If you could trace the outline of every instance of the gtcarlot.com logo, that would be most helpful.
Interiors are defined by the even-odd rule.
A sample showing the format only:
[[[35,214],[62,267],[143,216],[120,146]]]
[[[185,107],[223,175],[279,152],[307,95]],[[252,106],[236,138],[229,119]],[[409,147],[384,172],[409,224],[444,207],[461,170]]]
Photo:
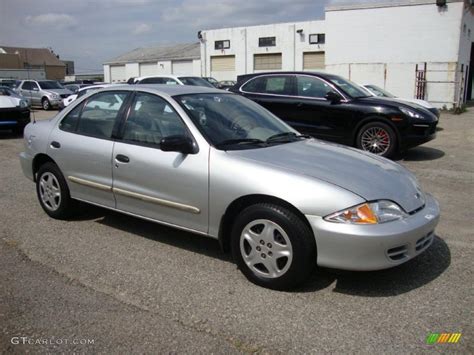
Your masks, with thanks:
[[[92,345],[95,343],[95,339],[77,338],[70,339],[66,338],[36,338],[21,336],[17,337],[11,337],[11,343],[15,345],[20,345],[18,344],[27,345],[65,345],[69,344],[78,345]]]
[[[462,334],[460,333],[431,333],[427,336],[426,343],[430,345],[432,344],[447,343],[458,343],[460,339]]]

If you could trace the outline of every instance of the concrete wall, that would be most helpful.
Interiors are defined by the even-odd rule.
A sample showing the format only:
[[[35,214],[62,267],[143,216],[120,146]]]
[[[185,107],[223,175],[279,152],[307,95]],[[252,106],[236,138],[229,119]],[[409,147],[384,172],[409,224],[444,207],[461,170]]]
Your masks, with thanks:
[[[46,73],[44,69],[0,69],[0,78],[10,79],[25,80],[29,79],[36,80],[46,80]]]
[[[371,83],[383,87],[397,96],[411,98],[415,97],[415,69],[417,64],[427,63],[427,86],[425,99],[440,107],[445,105],[451,107],[456,100],[456,93],[460,86],[453,82],[458,79],[456,72],[463,60],[468,62],[470,54],[470,39],[462,39],[462,22],[464,7],[463,2],[448,2],[447,6],[440,8],[433,1],[422,4],[405,6],[328,9],[326,13],[326,71],[342,75],[362,84]],[[468,14],[465,21],[472,25],[472,14]],[[460,37],[464,54],[460,56]],[[435,83],[432,81],[452,81],[453,83]]]
[[[286,23],[246,27],[241,27],[202,31],[203,39],[201,43],[201,60],[203,76],[211,76],[211,57],[223,55],[235,55],[235,71],[226,71],[218,72],[216,79],[221,80],[235,80],[237,75],[255,72],[254,67],[254,54],[273,53],[282,53],[282,70],[302,70],[303,66],[303,52],[310,51],[324,51],[324,44],[320,45],[316,44],[309,44],[309,34],[325,33],[325,25],[324,21],[304,21],[306,22]],[[259,47],[259,37],[276,37],[276,46],[268,47]],[[215,50],[215,42],[221,40],[230,40],[230,49]],[[301,35],[295,31],[302,29],[303,31]]]

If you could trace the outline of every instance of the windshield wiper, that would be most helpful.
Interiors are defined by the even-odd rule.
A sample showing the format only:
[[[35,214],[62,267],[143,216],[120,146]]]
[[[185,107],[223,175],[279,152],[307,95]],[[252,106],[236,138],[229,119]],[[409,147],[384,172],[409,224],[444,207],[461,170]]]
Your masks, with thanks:
[[[311,138],[311,136],[307,135],[295,134],[297,133],[291,132],[285,132],[277,134],[271,136],[265,141],[266,143],[277,142],[289,142],[294,141],[300,139],[304,139]]]
[[[240,139],[231,139],[222,141],[215,145],[217,148],[225,146],[237,145],[246,144],[260,144],[265,143],[265,142],[259,139],[247,138],[242,138]]]

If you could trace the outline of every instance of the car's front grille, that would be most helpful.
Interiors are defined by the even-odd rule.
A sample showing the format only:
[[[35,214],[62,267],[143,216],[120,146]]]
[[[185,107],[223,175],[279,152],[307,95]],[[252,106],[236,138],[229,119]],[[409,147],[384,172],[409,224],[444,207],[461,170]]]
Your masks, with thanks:
[[[407,245],[403,245],[401,246],[395,247],[387,250],[387,255],[391,260],[395,261],[399,261],[404,259],[408,257],[408,249]]]
[[[69,94],[61,94],[60,97],[62,98],[66,98],[71,95]]]
[[[434,238],[434,234],[432,231],[425,236],[421,238],[416,242],[416,246],[415,248],[417,252],[419,252],[427,248],[432,242]]]

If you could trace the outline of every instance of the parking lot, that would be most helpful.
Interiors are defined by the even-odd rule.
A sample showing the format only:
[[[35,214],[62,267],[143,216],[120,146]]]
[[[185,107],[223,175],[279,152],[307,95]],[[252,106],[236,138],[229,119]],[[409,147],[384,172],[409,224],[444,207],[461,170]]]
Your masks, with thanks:
[[[358,273],[333,270],[317,270],[309,284],[292,292],[278,292],[258,287],[247,281],[232,262],[230,256],[221,252],[216,241],[91,206],[84,206],[82,215],[71,221],[58,221],[47,217],[36,200],[35,187],[21,172],[18,156],[22,149],[22,139],[0,132],[1,161],[0,176],[0,348],[12,352],[97,352],[120,353],[130,352],[283,353],[291,352],[322,353],[406,353],[410,352],[473,353],[474,271],[472,213],[474,190],[474,108],[461,115],[442,114],[437,139],[408,152],[398,161],[415,173],[425,191],[432,193],[440,202],[442,215],[434,244],[419,257],[399,267],[383,271]],[[431,333],[463,333],[459,343],[426,345],[426,337]],[[56,111],[35,111],[36,120],[51,117]],[[30,344],[12,344],[12,337],[28,337]]]

